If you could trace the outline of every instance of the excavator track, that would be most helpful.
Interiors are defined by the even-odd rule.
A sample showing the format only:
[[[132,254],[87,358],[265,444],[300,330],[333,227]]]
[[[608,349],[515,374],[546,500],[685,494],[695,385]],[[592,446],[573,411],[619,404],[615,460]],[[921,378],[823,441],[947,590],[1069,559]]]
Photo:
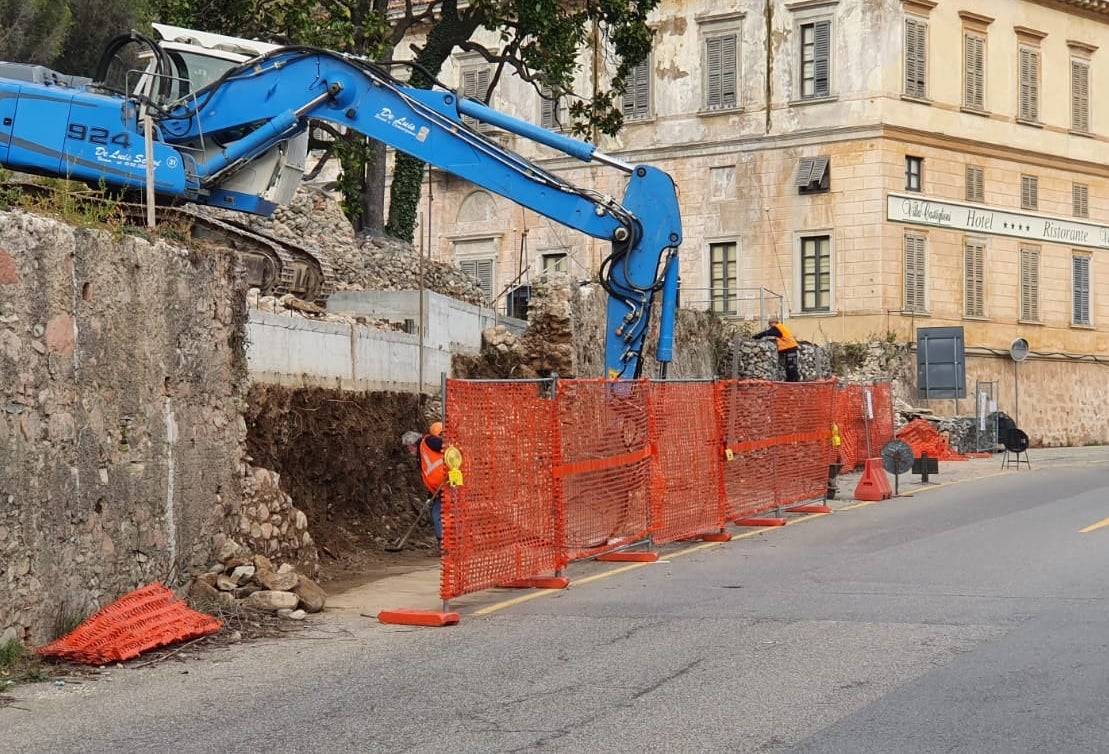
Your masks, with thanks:
[[[157,206],[156,213],[159,222],[169,224],[195,241],[225,247],[235,253],[248,286],[259,289],[263,296],[279,296],[290,294],[323,307],[334,289],[335,279],[333,268],[323,252],[281,239],[237,221],[215,216],[212,212],[189,205]],[[144,226],[146,221],[146,207],[141,204],[116,200],[89,190],[66,190],[27,181],[10,180],[0,183],[0,189],[15,190],[29,195],[59,199],[64,194],[68,201],[94,204],[119,210],[122,220],[129,225]]]

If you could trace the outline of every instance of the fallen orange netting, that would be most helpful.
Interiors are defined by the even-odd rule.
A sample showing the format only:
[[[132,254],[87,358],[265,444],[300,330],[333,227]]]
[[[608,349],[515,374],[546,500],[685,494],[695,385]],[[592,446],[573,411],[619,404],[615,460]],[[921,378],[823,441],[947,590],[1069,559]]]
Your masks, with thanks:
[[[150,649],[204,636],[217,632],[223,624],[215,618],[192,610],[184,603],[176,599],[171,591],[161,584],[151,584],[127,594],[102,609],[64,637],[35,651],[42,656],[93,665],[129,660]]]
[[[968,460],[968,456],[957,453],[951,448],[946,438],[936,430],[930,422],[919,418],[913,420],[897,432],[897,437],[907,443],[913,450],[914,458],[919,458],[926,452],[929,457],[944,461],[963,461]]]

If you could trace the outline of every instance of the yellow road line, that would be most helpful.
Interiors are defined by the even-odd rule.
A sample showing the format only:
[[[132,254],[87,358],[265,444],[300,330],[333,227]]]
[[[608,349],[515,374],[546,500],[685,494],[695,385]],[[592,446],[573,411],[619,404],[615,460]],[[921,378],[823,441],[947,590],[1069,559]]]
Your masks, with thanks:
[[[480,617],[542,597],[562,592],[563,590],[546,589],[532,592],[475,610],[472,615]],[[633,563],[571,581],[571,586],[580,586],[648,566],[654,563]],[[666,555],[663,559],[668,560],[727,544],[722,542],[706,542]],[[731,541],[750,538],[765,534],[771,531],[788,527],[770,527],[734,535]],[[812,519],[831,515],[824,513],[816,513],[792,520],[787,525],[791,526]]]
[[[1084,528],[1080,530],[1080,533],[1089,533],[1109,526],[1109,517],[1102,520]]]

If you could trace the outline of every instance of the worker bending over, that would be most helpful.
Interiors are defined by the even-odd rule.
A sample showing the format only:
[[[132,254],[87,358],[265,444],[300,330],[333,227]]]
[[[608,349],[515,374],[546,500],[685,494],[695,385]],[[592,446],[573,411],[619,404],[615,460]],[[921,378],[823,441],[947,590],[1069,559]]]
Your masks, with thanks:
[[[798,361],[798,343],[788,328],[775,317],[768,319],[769,328],[753,336],[757,339],[772,337],[776,338],[779,362],[784,369],[787,382],[797,382],[801,380]]]
[[[444,444],[442,437],[443,426],[441,422],[435,422],[430,425],[428,433],[424,435],[414,432],[408,432],[401,438],[410,454],[418,455],[422,480],[425,487],[431,496],[431,505],[430,512],[437,542],[437,554],[441,554],[442,548],[443,531],[441,514],[442,498],[441,493],[447,479],[447,473],[443,457]]]

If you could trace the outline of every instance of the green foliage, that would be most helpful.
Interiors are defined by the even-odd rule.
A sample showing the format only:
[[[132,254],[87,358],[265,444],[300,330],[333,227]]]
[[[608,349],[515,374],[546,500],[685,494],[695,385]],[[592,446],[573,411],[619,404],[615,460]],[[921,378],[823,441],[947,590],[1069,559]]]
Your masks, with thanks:
[[[0,692],[12,685],[46,680],[48,675],[42,662],[37,656],[27,650],[19,641],[12,639],[0,645]]]
[[[54,0],[0,0],[0,60],[50,65],[60,53],[73,21],[71,3]]]

